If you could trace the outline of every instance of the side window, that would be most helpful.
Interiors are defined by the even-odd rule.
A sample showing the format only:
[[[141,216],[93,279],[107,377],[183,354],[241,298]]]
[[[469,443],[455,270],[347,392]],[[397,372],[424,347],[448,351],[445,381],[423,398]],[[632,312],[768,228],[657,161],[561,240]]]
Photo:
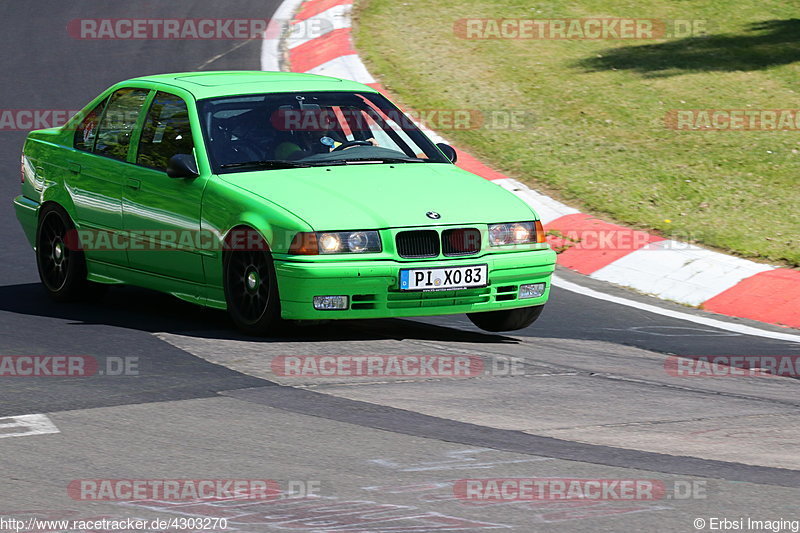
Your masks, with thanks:
[[[105,99],[91,111],[87,115],[76,129],[74,136],[73,145],[75,149],[86,151],[92,151],[93,147],[98,125],[107,99]]]
[[[193,143],[187,106],[182,98],[165,92],[158,92],[153,100],[151,107],[146,118],[138,148],[137,164],[160,170],[166,170],[170,158],[177,154],[193,154]]]
[[[145,89],[124,88],[117,91],[111,96],[100,124],[95,147],[95,153],[123,161],[127,158],[128,149],[141,108],[149,92]]]

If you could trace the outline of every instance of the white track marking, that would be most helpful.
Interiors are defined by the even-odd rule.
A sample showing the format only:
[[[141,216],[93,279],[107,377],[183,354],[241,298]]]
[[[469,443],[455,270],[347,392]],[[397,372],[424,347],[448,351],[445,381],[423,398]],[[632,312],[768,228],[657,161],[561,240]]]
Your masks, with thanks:
[[[212,63],[232,52],[248,44],[253,41],[256,37],[243,41],[235,45],[231,48],[224,52],[218,54],[212,57],[197,67],[196,66],[195,70],[200,70]]]
[[[749,326],[731,323],[720,320],[704,317],[667,309],[604,293],[567,281],[554,275],[552,282],[554,286],[589,297],[610,302],[677,319],[704,325],[731,332],[791,342],[800,343],[800,336],[789,334],[764,330]]]
[[[311,74],[315,74],[350,80],[365,84],[374,83],[376,81],[369,73],[358,55],[352,54],[337,57],[329,61],[311,69],[307,72]]]
[[[661,298],[691,305],[698,305],[734,286],[744,279],[762,272],[773,270],[772,266],[757,263],[673,240],[666,240],[653,243],[633,252],[590,274],[592,278],[630,287]]]
[[[281,71],[281,49],[280,44],[283,36],[279,32],[275,35],[271,35],[275,31],[272,23],[264,35],[261,53],[261,70],[268,71]],[[305,0],[284,0],[273,14],[272,19],[275,23],[280,25],[288,23]]]
[[[575,214],[579,214],[580,211],[559,202],[547,196],[541,194],[531,189],[526,185],[512,178],[500,178],[492,181],[496,184],[516,195],[534,209],[539,216],[542,223],[547,224],[563,216]]]
[[[48,417],[42,414],[33,414],[10,417],[0,418],[0,438],[27,436],[46,434],[60,433],[59,429],[56,427]]]
[[[300,45],[325,35],[333,30],[347,28],[351,27],[351,20],[350,13],[352,8],[352,4],[344,4],[335,6],[325,11],[307,19],[294,24],[284,37],[287,49],[292,49]]]

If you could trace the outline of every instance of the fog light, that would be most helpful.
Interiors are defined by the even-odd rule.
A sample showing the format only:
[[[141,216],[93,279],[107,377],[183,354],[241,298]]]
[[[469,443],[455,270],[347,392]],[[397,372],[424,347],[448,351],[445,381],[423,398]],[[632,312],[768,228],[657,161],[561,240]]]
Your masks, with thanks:
[[[314,296],[313,301],[314,308],[318,310],[343,310],[348,308],[348,296]]]
[[[532,284],[524,284],[520,286],[519,291],[519,299],[537,298],[542,296],[545,292],[546,284],[544,283],[536,283]]]

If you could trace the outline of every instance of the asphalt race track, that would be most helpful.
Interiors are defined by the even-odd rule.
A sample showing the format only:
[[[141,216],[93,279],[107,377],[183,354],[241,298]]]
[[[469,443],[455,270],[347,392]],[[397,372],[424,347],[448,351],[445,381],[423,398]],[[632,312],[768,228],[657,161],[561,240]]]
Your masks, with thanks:
[[[19,188],[19,156],[25,132],[1,130],[0,135],[1,194],[0,225],[0,355],[78,355],[136,361],[138,373],[71,378],[0,377],[0,417],[44,414],[51,430],[16,431],[17,419],[0,419],[0,518],[40,516],[71,519],[194,516],[229,517],[229,529],[244,531],[382,532],[457,531],[703,531],[711,519],[797,520],[800,489],[800,380],[786,377],[680,378],[664,370],[668,355],[799,355],[800,342],[783,339],[790,330],[722,317],[649,298],[560,270],[559,278],[607,294],[696,317],[715,318],[731,327],[716,327],[613,303],[555,287],[542,319],[526,330],[507,335],[488,334],[475,329],[464,316],[413,320],[384,320],[308,325],[271,340],[244,337],[234,330],[224,313],[200,309],[161,294],[133,288],[114,288],[98,303],[53,305],[39,286],[34,257],[15,218],[11,203]],[[134,76],[173,71],[259,68],[261,41],[76,40],[67,35],[66,24],[74,18],[270,18],[277,0],[102,2],[29,0],[0,4],[3,75],[0,82],[3,109],[77,109],[114,82]],[[519,373],[486,373],[463,379],[369,380],[364,378],[304,379],[274,374],[272,364],[277,357],[297,355],[476,355],[491,366],[516,361]],[[276,479],[282,488],[315,487],[313,496],[263,501],[193,506],[155,501],[85,501],[68,491],[71,481],[89,479]],[[475,503],[456,496],[458,479],[527,478],[654,480],[666,489],[659,498]],[[745,335],[736,330],[741,325],[759,328],[761,335]]]

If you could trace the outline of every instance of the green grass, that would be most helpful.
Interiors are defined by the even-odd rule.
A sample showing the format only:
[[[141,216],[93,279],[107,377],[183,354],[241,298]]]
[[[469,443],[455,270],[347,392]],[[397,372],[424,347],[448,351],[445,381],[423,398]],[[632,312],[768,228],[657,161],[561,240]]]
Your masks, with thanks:
[[[795,266],[800,266],[800,131],[676,131],[665,128],[664,115],[671,109],[800,109],[800,21],[792,19],[797,10],[782,0],[722,0],[657,2],[652,5],[622,0],[461,0],[457,2],[433,2],[418,0],[359,0],[356,7],[355,43],[370,69],[402,104],[417,109],[524,109],[536,118],[522,131],[480,129],[442,132],[446,137],[502,171],[583,210],[630,225],[755,258]],[[615,17],[708,20],[709,35],[699,38],[651,41],[463,40],[454,35],[453,22],[465,18],[548,18]]]

